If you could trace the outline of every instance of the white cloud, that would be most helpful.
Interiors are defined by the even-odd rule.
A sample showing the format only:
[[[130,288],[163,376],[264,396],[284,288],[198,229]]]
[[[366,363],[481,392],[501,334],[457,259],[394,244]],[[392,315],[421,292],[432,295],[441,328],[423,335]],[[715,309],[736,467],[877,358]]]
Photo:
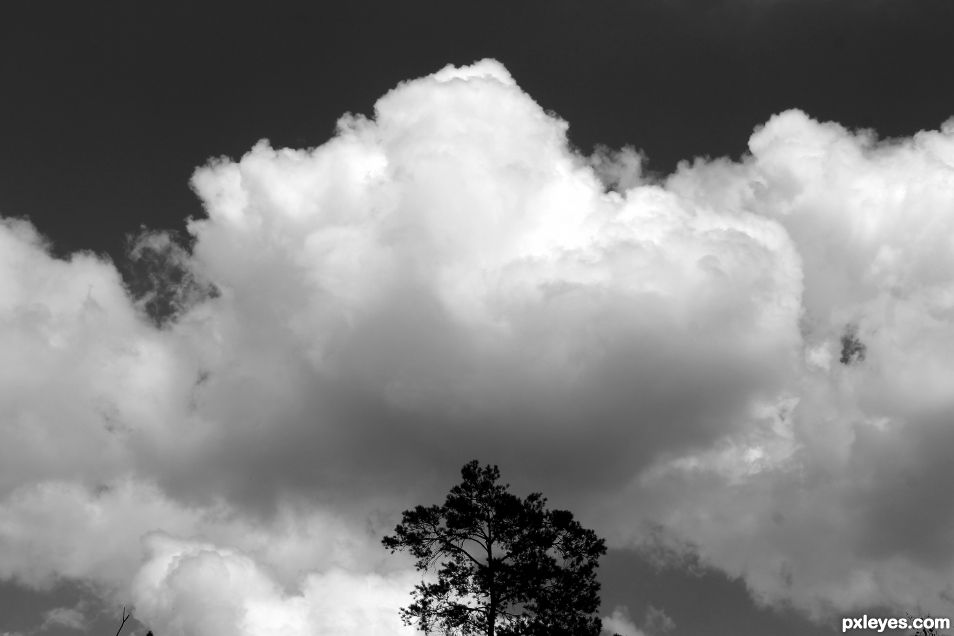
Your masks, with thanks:
[[[797,110],[776,116],[751,137],[752,156],[739,164],[720,162],[685,165],[669,179],[668,187],[681,195],[720,206],[756,211],[781,223],[797,245],[806,278],[801,325],[805,362],[792,380],[789,399],[779,403],[778,415],[714,447],[664,463],[645,476],[644,488],[658,493],[662,516],[716,565],[745,578],[758,598],[770,602],[788,600],[818,615],[881,603],[949,611],[951,509],[941,490],[950,477],[943,458],[954,441],[945,416],[954,402],[949,350],[954,334],[950,238],[954,225],[954,139],[948,130],[918,133],[914,138],[879,142],[871,132],[850,132],[837,125],[817,123]],[[846,366],[838,363],[839,340],[853,324],[868,351],[863,363]]]
[[[565,124],[548,116],[497,70],[462,82],[452,71],[402,85],[378,101],[374,120],[344,118],[338,138],[312,151],[275,150],[261,143],[238,162],[216,162],[198,171],[193,181],[210,217],[193,223],[196,267],[223,292],[194,323],[204,331],[213,324],[220,341],[207,355],[231,357],[230,367],[218,361],[205,392],[210,420],[288,420],[283,435],[266,441],[278,455],[309,445],[332,474],[351,473],[338,446],[323,444],[330,426],[341,445],[370,454],[388,470],[435,460],[449,470],[466,458],[407,443],[420,437],[452,440],[481,456],[513,459],[536,447],[539,465],[564,465],[573,456],[580,472],[629,471],[658,447],[674,449],[705,442],[734,421],[753,395],[775,391],[798,345],[797,318],[801,285],[798,257],[780,225],[750,213],[724,212],[688,202],[655,185],[607,195],[593,172],[566,149]],[[595,447],[590,459],[576,455],[581,442]],[[277,402],[287,405],[277,416],[262,409]],[[377,451],[366,446],[373,436],[383,436]],[[498,443],[504,435],[517,438],[511,446]],[[191,337],[191,323],[182,323],[182,334]]]
[[[141,551],[140,537],[155,528],[166,527],[172,530],[195,528],[194,515],[170,502],[153,490],[133,482],[126,482],[113,489],[99,493],[90,493],[77,484],[61,482],[43,482],[18,490],[6,498],[0,510],[0,537],[5,548],[0,556],[0,575],[18,579],[34,587],[49,587],[60,577],[83,579],[88,578],[117,587],[125,583],[138,565]]]
[[[603,631],[609,634],[621,636],[647,636],[644,632],[639,629],[631,619],[627,608],[623,606],[617,606],[610,615],[602,617]]]
[[[675,628],[675,621],[662,609],[649,605],[641,628],[637,626],[631,617],[627,606],[616,606],[609,616],[602,616],[602,629],[604,633],[614,636],[659,636]]]
[[[41,631],[49,629],[53,627],[62,627],[80,631],[85,629],[87,620],[81,604],[75,607],[58,607],[45,612],[43,622],[40,628]]]
[[[212,545],[181,541],[153,533],[145,539],[149,556],[132,587],[139,618],[162,633],[172,636],[208,636],[225,633],[247,636],[334,634],[345,636],[364,634],[396,635],[415,633],[402,625],[394,609],[405,602],[415,577],[407,575],[387,576],[349,572],[337,568],[305,577],[299,594],[287,594],[256,561],[244,554]]]
[[[752,136],[750,158],[685,163],[664,182],[646,180],[635,149],[584,159],[568,149],[565,123],[545,113],[495,61],[403,83],[377,102],[373,118],[345,116],[334,139],[311,150],[274,149],[262,141],[239,160],[218,159],[196,171],[192,183],[208,214],[188,226],[196,241],[190,256],[151,234],[147,243],[220,295],[171,294],[178,317],[158,329],[128,296],[113,265],[89,255],[54,260],[29,224],[4,220],[0,234],[0,576],[46,586],[58,577],[90,580],[117,593],[134,582],[138,613],[162,634],[295,632],[400,633],[392,622],[409,589],[407,563],[390,562],[377,543],[402,508],[440,497],[461,464],[472,457],[499,464],[516,490],[541,490],[618,544],[640,545],[647,524],[662,524],[675,540],[695,543],[704,561],[744,578],[758,599],[792,603],[817,615],[876,604],[921,604],[949,615],[952,507],[946,503],[952,386],[954,135],[951,127],[888,143],[789,111],[773,118]],[[868,350],[863,364],[840,364],[840,338],[850,324]]]

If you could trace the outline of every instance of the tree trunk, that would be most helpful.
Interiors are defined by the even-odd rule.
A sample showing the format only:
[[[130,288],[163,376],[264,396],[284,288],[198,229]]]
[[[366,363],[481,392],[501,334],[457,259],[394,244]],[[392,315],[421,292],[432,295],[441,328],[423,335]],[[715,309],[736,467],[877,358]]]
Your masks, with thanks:
[[[495,626],[497,597],[496,596],[496,584],[494,576],[493,561],[492,537],[490,525],[488,522],[487,544],[488,562],[487,560],[488,574],[489,597],[487,613],[487,636],[495,636]]]

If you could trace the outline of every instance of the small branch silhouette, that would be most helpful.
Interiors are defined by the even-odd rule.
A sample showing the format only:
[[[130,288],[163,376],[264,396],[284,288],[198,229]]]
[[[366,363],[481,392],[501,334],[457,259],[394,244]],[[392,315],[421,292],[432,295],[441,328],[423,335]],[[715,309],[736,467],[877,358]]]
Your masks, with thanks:
[[[122,614],[122,620],[120,625],[116,632],[116,636],[119,636],[124,626],[127,621],[131,616],[131,612],[127,613],[125,604],[122,609],[121,616]]]

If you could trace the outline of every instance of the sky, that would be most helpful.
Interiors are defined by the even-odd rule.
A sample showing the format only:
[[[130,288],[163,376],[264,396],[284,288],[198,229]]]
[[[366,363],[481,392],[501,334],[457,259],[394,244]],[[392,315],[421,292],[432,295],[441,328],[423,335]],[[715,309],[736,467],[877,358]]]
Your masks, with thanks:
[[[930,0],[610,0],[485,2],[215,4],[53,3],[0,11],[0,636],[100,634],[118,626],[123,605],[134,613],[125,633],[156,636],[412,635],[397,616],[419,574],[379,544],[407,508],[441,500],[469,459],[496,464],[516,494],[539,491],[608,541],[600,571],[603,626],[624,636],[840,633],[842,616],[954,616],[954,462],[954,85],[944,75],[954,54],[954,4]]]

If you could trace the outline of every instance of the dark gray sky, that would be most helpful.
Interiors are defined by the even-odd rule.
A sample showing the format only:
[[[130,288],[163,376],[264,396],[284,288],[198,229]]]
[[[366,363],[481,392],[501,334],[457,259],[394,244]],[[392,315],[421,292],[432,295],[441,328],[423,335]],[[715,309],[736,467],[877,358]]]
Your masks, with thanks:
[[[0,636],[95,634],[114,628],[123,603],[160,636],[399,633],[396,610],[417,578],[378,544],[405,507],[439,501],[469,458],[497,464],[518,494],[539,490],[606,538],[611,548],[601,570],[605,622],[625,636],[837,633],[842,615],[954,614],[954,509],[943,488],[951,479],[954,336],[954,86],[944,74],[954,54],[954,4],[929,0],[611,0],[602,4],[552,1],[305,4],[57,3],[0,9],[0,470]]]

